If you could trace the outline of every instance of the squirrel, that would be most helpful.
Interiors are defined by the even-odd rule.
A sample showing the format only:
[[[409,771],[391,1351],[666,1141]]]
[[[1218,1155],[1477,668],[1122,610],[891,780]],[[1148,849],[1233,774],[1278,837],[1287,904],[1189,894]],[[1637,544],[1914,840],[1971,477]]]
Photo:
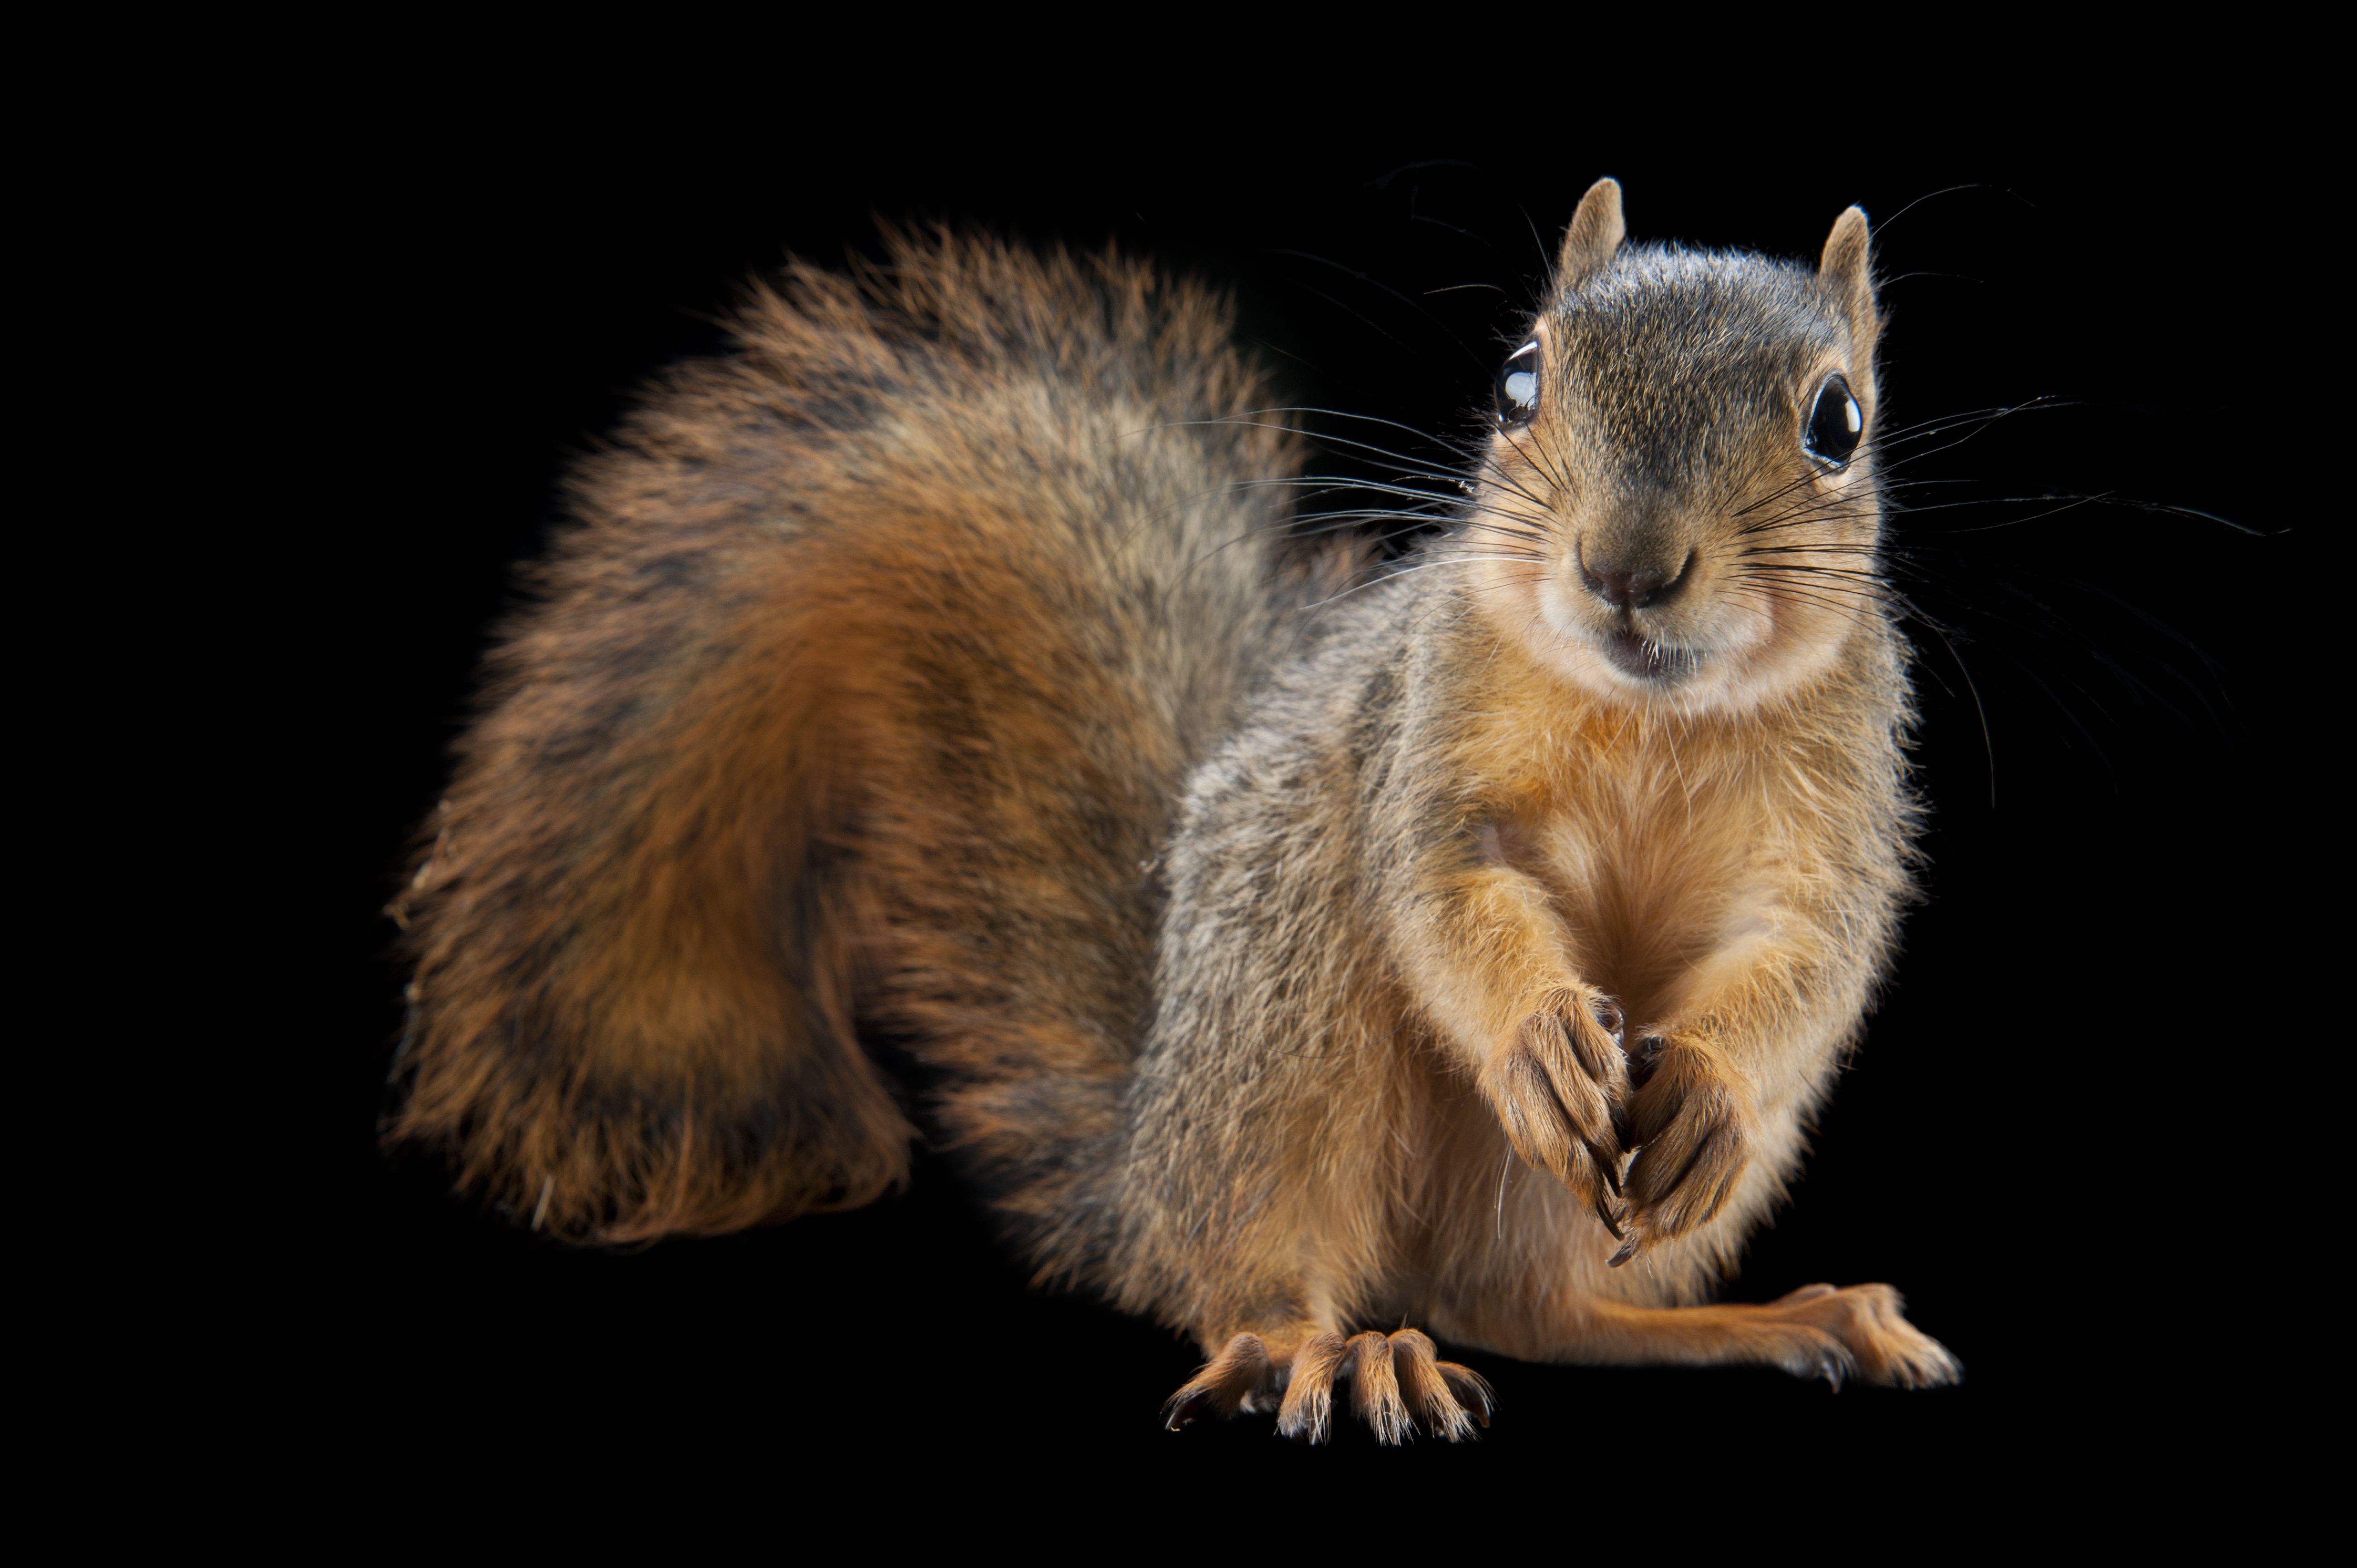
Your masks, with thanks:
[[[869,1201],[907,1179],[917,1126],[861,1036],[901,1043],[937,1081],[931,1119],[1045,1283],[1085,1290],[1190,1335],[1207,1361],[1165,1406],[1168,1423],[1254,1410],[1312,1442],[1331,1435],[1338,1397],[1383,1441],[1470,1436],[1494,1395],[1426,1335],[1516,1358],[1582,1363],[1768,1363],[1800,1376],[1929,1387],[1961,1374],[1887,1285],[1809,1286],[1761,1305],[1706,1303],[1750,1231],[1777,1204],[1889,960],[1914,870],[1910,653],[1878,580],[1877,306],[1866,214],[1843,211],[1814,265],[1626,241],[1620,185],[1600,180],[1579,201],[1544,295],[1501,368],[1447,528],[1387,562],[1361,544],[1305,543],[1291,504],[1307,446],[1232,339],[1223,298],[1116,255],[1042,254],[949,233],[890,238],[887,261],[839,274],[798,263],[750,291],[726,356],[675,367],[569,482],[574,523],[527,577],[532,596],[489,658],[484,694],[395,915],[414,974],[385,1136],[446,1150],[457,1184],[555,1237],[608,1244],[728,1230]]]

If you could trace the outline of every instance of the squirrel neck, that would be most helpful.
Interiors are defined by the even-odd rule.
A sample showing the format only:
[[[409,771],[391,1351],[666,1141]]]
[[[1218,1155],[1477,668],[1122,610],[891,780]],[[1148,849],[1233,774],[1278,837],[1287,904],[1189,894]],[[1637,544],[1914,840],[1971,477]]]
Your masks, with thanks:
[[[1651,780],[1666,770],[1689,791],[1712,779],[1783,776],[1794,756],[1884,760],[1910,720],[1902,647],[1878,610],[1850,621],[1834,658],[1785,693],[1742,709],[1683,705],[1673,692],[1622,699],[1587,688],[1534,653],[1521,632],[1488,610],[1480,595],[1456,590],[1464,600],[1457,614],[1432,618],[1453,628],[1433,672],[1458,688],[1449,706],[1458,716],[1452,745],[1469,774],[1516,794],[1551,796],[1566,769],[1587,779],[1622,774]]]

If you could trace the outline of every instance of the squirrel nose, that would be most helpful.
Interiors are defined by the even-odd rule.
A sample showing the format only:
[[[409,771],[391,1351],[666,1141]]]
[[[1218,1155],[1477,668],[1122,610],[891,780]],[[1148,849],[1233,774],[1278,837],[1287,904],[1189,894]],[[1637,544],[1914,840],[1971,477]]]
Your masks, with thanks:
[[[1593,559],[1582,552],[1577,564],[1583,583],[1589,591],[1615,608],[1648,607],[1670,599],[1684,585],[1692,558],[1691,552],[1674,575],[1651,564],[1634,567],[1607,559]]]

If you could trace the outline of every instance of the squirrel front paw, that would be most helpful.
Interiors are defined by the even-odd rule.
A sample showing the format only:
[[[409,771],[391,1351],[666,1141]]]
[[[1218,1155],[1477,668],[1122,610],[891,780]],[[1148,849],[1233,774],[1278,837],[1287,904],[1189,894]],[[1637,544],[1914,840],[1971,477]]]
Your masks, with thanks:
[[[1750,1156],[1757,1125],[1750,1088],[1739,1071],[1710,1045],[1672,1033],[1644,1035],[1632,1054],[1637,1084],[1630,1107],[1630,1127],[1637,1152],[1624,1182],[1629,1207],[1624,1241],[1609,1261],[1617,1268],[1653,1242],[1676,1238],[1707,1222],[1724,1207]]]
[[[1618,1205],[1627,1069],[1621,1048],[1624,1026],[1621,1010],[1612,999],[1590,988],[1551,993],[1485,1065],[1478,1079],[1515,1151],[1527,1162],[1549,1170],[1573,1190],[1587,1197],[1607,1227],[1620,1236]]]

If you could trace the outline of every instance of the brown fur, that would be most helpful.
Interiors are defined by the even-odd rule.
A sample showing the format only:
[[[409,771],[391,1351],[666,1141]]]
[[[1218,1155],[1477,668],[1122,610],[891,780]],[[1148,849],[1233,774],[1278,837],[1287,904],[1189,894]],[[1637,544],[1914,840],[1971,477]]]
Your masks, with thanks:
[[[1193,1333],[1210,1359],[1170,1414],[1275,1409],[1282,1431],[1324,1435],[1339,1386],[1381,1437],[1462,1436],[1489,1413],[1488,1388],[1415,1331],[1348,1333],[1411,1314],[1452,1338],[1525,1357],[1590,1361],[1765,1361],[1809,1376],[1936,1383],[1956,1369],[1882,1286],[1808,1289],[1763,1306],[1696,1306],[1796,1166],[1805,1122],[1857,1030],[1908,894],[1907,655],[1878,591],[1872,295],[1863,215],[1844,214],[1814,274],[1751,257],[1629,250],[1610,181],[1584,199],[1532,337],[1544,392],[1529,424],[1502,426],[1476,467],[1460,525],[1375,579],[1285,550],[1280,491],[1297,459],[1209,298],[1116,262],[1037,261],[960,241],[907,244],[860,285],[802,268],[745,311],[739,356],[681,371],[576,488],[583,523],[543,572],[543,602],[511,634],[405,912],[419,965],[401,1135],[445,1143],[463,1177],[563,1235],[615,1240],[719,1229],[872,1196],[905,1175],[908,1128],[855,1030],[888,1029],[945,1078],[936,1112],[1039,1268]],[[1814,387],[1846,372],[1869,438],[1846,467],[1815,465],[1797,449]],[[1601,597],[1614,571],[1664,588],[1625,607]]]
[[[580,523],[536,575],[538,598],[493,658],[490,688],[404,910],[417,966],[404,1106],[391,1133],[449,1145],[463,1179],[556,1234],[613,1241],[733,1229],[824,1204],[862,1204],[905,1176],[910,1128],[853,1036],[854,1015],[926,1040],[929,1058],[956,1076],[942,1114],[960,1144],[1017,1172],[1006,1201],[1050,1233],[1069,1225],[1092,1169],[1074,1150],[1118,1137],[1124,1071],[1143,1034],[1158,892],[1150,874],[1188,766],[1233,724],[1246,685],[1273,660],[1276,491],[1237,489],[1236,476],[1283,476],[1295,460],[1286,436],[1258,423],[1201,424],[1269,401],[1230,349],[1217,301],[1118,263],[1037,262],[979,243],[905,244],[864,286],[804,267],[755,295],[739,320],[740,354],[682,370],[573,487]]]

